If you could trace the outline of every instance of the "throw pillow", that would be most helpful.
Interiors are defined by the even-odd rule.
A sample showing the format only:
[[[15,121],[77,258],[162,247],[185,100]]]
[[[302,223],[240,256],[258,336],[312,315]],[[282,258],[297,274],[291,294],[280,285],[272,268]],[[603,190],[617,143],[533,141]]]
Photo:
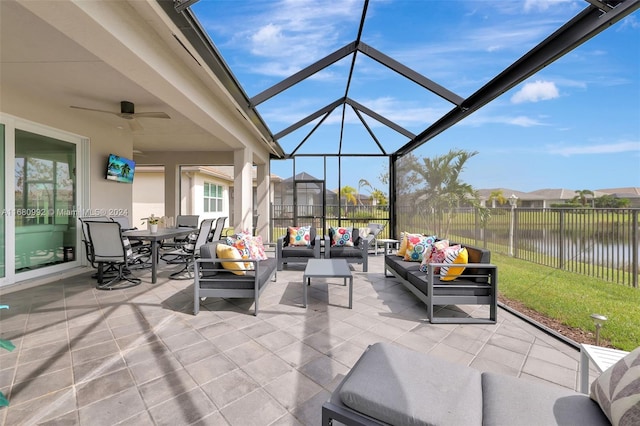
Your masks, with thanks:
[[[443,263],[446,255],[446,249],[450,247],[448,240],[441,240],[434,243],[432,249],[426,262],[427,263]],[[440,267],[434,267],[434,273],[438,274],[440,271]],[[454,246],[450,246],[456,248],[460,248],[459,244]],[[426,273],[426,267],[425,270]]]
[[[310,226],[303,226],[299,227],[288,227],[289,241],[289,246],[309,246],[311,243],[311,235]]]
[[[332,233],[331,246],[353,246],[352,235],[353,232],[351,227],[341,227],[335,228],[331,228]]]
[[[371,233],[371,231],[369,227],[362,227],[358,229],[359,231],[359,235],[361,238],[365,238],[367,236]]]
[[[407,261],[418,262],[422,262],[424,254],[430,246],[436,242],[436,236],[425,236],[418,234],[410,234],[407,238],[407,245],[403,260]]]
[[[183,250],[188,253],[193,253],[195,249],[195,245],[197,241],[198,237],[198,233],[197,232],[193,232],[188,235],[185,243],[183,247]]]
[[[243,259],[247,259],[251,258],[250,251],[248,246],[247,235],[240,233],[242,234],[236,234],[226,237],[226,245],[228,245],[236,248],[240,254]]]
[[[241,260],[242,256],[235,247],[223,244],[218,244],[216,248],[216,256],[221,259],[236,260]],[[224,269],[228,270],[234,274],[239,275],[246,275],[245,266],[245,262],[225,262],[221,262]]]
[[[408,239],[411,235],[413,237],[418,237],[422,235],[420,234],[413,234],[405,232],[401,232],[401,243],[397,253],[398,256],[404,257],[407,249]]]
[[[453,249],[450,248],[446,250],[446,255],[443,263],[452,264],[468,264],[468,253],[466,249],[467,248]],[[443,281],[452,281],[461,275],[465,268],[466,267],[462,267],[445,266],[440,268],[440,279]]]
[[[640,347],[638,347],[602,373],[591,385],[590,397],[597,402],[602,410],[614,426],[637,425],[640,420]]]
[[[268,259],[264,246],[263,241],[261,236],[249,236],[248,240],[249,244],[249,248],[252,259],[263,260]]]

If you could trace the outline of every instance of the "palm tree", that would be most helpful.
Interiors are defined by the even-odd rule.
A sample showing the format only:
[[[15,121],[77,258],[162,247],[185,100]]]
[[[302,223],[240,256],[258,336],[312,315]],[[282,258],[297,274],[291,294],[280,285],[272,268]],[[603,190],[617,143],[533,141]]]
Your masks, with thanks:
[[[371,191],[373,188],[369,182],[365,179],[363,178],[359,180],[358,185],[358,191],[357,193],[358,197],[358,201],[360,205],[363,205],[361,199],[361,188],[364,187],[368,187]]]
[[[488,197],[488,201],[491,205],[494,200],[498,202],[499,205],[503,205],[506,204],[508,200],[504,197],[503,190],[497,190],[491,192],[489,198]]]
[[[445,236],[448,232],[449,224],[453,216],[453,209],[458,206],[460,202],[477,199],[477,194],[470,185],[460,181],[460,175],[464,168],[465,162],[479,153],[476,151],[472,152],[461,150],[451,150],[447,154],[431,158],[422,158],[422,164],[414,169],[425,185],[424,189],[417,192],[417,198],[426,208],[434,213],[437,219],[434,224],[434,230],[437,235]],[[442,221],[444,214],[447,214],[447,224],[443,226]]]
[[[382,205],[386,205],[388,204],[388,200],[386,194],[382,191],[378,189],[373,189],[372,193],[371,191],[371,196],[375,199],[378,206]]]
[[[357,204],[357,197],[356,199],[357,190],[353,187],[346,185],[348,186],[343,186],[340,190],[340,196],[344,198],[346,202],[345,207],[345,215],[347,212],[347,206],[350,201],[354,206]]]
[[[121,169],[121,176],[126,177],[128,176],[131,170],[130,166],[126,163],[124,163]]]
[[[586,206],[587,200],[587,195],[590,195],[593,200],[595,193],[594,192],[590,190],[585,189],[583,190],[576,190],[575,193],[577,194],[573,199],[574,202],[579,200],[582,206]]]

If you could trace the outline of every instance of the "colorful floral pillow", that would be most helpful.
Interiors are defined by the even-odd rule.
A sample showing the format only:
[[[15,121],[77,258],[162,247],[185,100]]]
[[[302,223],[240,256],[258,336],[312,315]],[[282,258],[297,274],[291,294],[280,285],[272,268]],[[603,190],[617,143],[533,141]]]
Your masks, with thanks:
[[[249,236],[249,249],[252,259],[263,260],[268,259],[264,246],[263,241],[261,236]]]
[[[311,243],[311,233],[310,226],[303,226],[299,227],[288,227],[289,241],[289,246],[309,246]]]
[[[466,248],[449,248],[444,252],[446,253],[444,261],[441,263],[465,265],[468,263],[468,253]],[[440,270],[440,281],[453,281],[461,275],[465,268],[464,266],[457,267],[451,266],[443,266]]]
[[[237,249],[243,259],[264,260],[268,258],[266,254],[260,235],[255,237],[248,233],[241,233],[226,237],[226,241],[227,245],[234,247]],[[254,264],[250,264],[251,268]]]
[[[417,234],[409,234],[407,237],[407,244],[404,256],[404,261],[421,262],[425,253],[436,241],[436,236],[425,236]]]
[[[332,226],[331,231],[332,237],[331,242],[331,246],[353,246],[352,236],[353,232],[351,227],[343,227],[333,228]]]
[[[427,265],[430,263],[443,263],[446,254],[445,251],[449,246],[449,240],[442,240],[435,242],[427,251],[429,252],[424,255],[420,270],[427,273]],[[434,268],[434,273],[440,273],[440,267],[439,267]],[[461,246],[456,246],[459,248]]]
[[[226,244],[230,246],[235,247],[238,251],[243,259],[247,259],[251,258],[249,249],[247,243],[246,235],[242,233],[236,234],[226,237]]]
[[[421,234],[413,234],[405,232],[401,232],[401,242],[400,247],[397,252],[398,257],[399,256],[404,257],[407,249],[408,239],[411,237],[420,237],[423,235]]]

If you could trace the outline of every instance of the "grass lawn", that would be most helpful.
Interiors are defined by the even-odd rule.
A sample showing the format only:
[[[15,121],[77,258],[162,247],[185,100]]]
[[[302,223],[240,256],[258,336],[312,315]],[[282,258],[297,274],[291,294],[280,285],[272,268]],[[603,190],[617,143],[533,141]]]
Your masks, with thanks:
[[[592,332],[595,326],[590,316],[593,312],[604,315],[609,319],[601,330],[601,338],[607,341],[615,348],[630,351],[640,346],[640,289],[607,282],[599,279],[536,264],[502,255],[492,253],[492,262],[498,266],[499,281],[499,293],[506,298],[521,302],[527,307],[569,326]]]

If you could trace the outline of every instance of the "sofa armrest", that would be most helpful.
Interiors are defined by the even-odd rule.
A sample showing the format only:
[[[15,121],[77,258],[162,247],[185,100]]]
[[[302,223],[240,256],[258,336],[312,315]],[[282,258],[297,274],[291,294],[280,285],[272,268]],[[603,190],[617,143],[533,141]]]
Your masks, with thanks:
[[[317,235],[316,236],[314,242],[314,257],[318,259],[321,257],[321,237]]]
[[[255,272],[255,276],[259,276],[260,261],[253,259],[222,259],[215,257],[217,258],[199,258],[195,260],[195,282],[196,284],[201,281],[218,281],[221,279],[220,272],[226,272],[232,274],[232,271],[224,268],[221,262],[230,262],[243,263],[243,267],[238,270],[249,272]],[[203,266],[202,264],[215,264],[216,262],[220,267]],[[215,272],[210,276],[201,276],[201,273],[205,273],[207,272]],[[245,264],[249,263],[253,265],[253,269]],[[242,275],[235,275],[242,279]],[[249,278],[255,278],[253,277],[246,277]]]
[[[497,266],[492,264],[484,263],[450,264],[452,263],[429,263],[427,266],[427,273],[429,285],[431,288],[433,285],[435,276],[440,274],[434,272],[436,267],[460,267],[464,266],[466,268],[481,268],[487,271],[487,274],[475,274],[471,275],[467,274],[458,276],[457,278],[463,277],[463,279],[470,278],[490,278],[489,282],[495,287],[497,286]]]
[[[331,240],[328,234],[324,238],[324,248],[325,246],[324,254],[325,258],[329,258],[331,257],[330,254]]]

